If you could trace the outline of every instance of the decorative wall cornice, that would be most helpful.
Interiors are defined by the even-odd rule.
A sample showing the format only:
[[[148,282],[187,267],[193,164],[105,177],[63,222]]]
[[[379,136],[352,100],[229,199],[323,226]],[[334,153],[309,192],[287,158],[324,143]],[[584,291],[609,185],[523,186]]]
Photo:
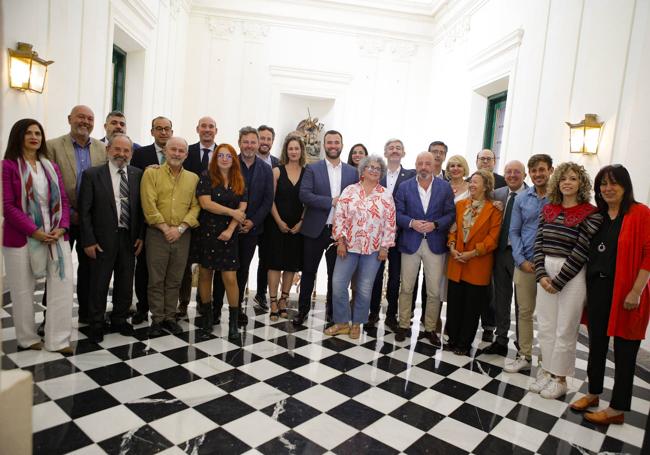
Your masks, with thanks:
[[[524,29],[517,29],[483,49],[470,58],[468,69],[472,70],[488,62],[494,61],[494,60],[507,54],[512,50],[520,45],[524,35]]]
[[[220,18],[216,17],[207,17],[206,20],[210,33],[213,38],[227,38],[235,34],[236,28],[236,23],[233,21]]]

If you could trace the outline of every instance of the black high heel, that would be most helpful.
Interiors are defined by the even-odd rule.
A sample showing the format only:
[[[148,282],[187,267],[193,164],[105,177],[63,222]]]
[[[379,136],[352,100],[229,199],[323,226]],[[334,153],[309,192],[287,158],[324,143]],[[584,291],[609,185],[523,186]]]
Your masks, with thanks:
[[[279,316],[282,318],[286,319],[288,318],[287,303],[287,298],[288,300],[290,294],[287,292],[282,291],[280,299],[278,301]]]
[[[278,303],[277,296],[269,296],[270,298],[270,319],[273,323],[274,322],[278,321],[280,314],[278,310]],[[275,308],[275,311],[272,309]]]

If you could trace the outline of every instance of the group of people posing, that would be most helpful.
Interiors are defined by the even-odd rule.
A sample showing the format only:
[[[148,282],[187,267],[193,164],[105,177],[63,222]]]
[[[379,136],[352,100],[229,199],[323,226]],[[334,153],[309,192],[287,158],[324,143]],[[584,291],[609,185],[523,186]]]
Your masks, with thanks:
[[[388,266],[384,326],[393,330],[396,343],[411,337],[424,337],[433,345],[469,357],[481,321],[484,340],[491,342],[482,353],[508,356],[511,303],[515,296],[517,356],[503,365],[507,373],[531,371],[533,355],[533,315],[537,316],[539,348],[537,375],[529,389],[550,400],[567,394],[566,376],[573,376],[580,320],[589,326],[589,393],[571,405],[580,412],[598,406],[610,336],[614,336],[615,382],[610,408],[584,415],[595,423],[622,423],[630,402],[637,353],[647,327],[650,310],[650,209],[635,201],[629,172],[621,165],[604,166],[594,179],[595,206],[591,204],[593,183],[583,166],[568,161],[554,168],[550,155],[534,154],[526,163],[508,161],[503,176],[494,172],[496,155],[488,148],[478,153],[474,173],[462,155],[447,156],[447,145],[438,140],[416,156],[415,170],[403,169],[404,145],[400,139],[388,139],[382,155],[369,155],[363,143],[352,146],[346,163],[341,160],[343,136],[330,129],[323,136],[325,159],[306,165],[305,143],[296,132],[284,138],[279,159],[269,154],[276,135],[270,126],[240,128],[237,151],[229,143],[216,144],[217,126],[211,117],[200,118],[196,129],[200,140],[193,145],[174,135],[171,119],[155,117],[150,128],[155,143],[141,148],[126,135],[126,119],[120,111],[107,114],[104,139],[93,140],[94,114],[87,106],[75,106],[69,115],[70,133],[46,142],[42,125],[34,119],[22,119],[12,127],[2,165],[4,222],[3,249],[18,344],[21,349],[46,349],[71,355],[73,287],[71,250],[76,244],[79,322],[88,324],[88,339],[100,343],[108,330],[131,336],[134,326],[150,319],[149,337],[183,332],[176,320],[186,316],[191,292],[193,264],[199,264],[196,325],[207,335],[220,323],[224,295],[229,307],[228,338],[235,342],[240,338],[239,327],[248,323],[243,306],[251,261],[258,248],[257,292],[253,300],[274,321],[289,317],[288,300],[295,273],[301,272],[297,312],[291,322],[301,327],[310,314],[317,269],[324,254],[327,262],[326,335],[360,338],[362,326],[370,331],[379,323],[386,262]],[[37,279],[46,277],[44,343],[34,321],[33,294]],[[422,272],[422,333],[411,332],[420,268]],[[113,278],[112,311],[106,316],[107,296]],[[444,333],[439,315],[444,301],[447,305]],[[136,313],[130,314],[134,281],[137,300]]]

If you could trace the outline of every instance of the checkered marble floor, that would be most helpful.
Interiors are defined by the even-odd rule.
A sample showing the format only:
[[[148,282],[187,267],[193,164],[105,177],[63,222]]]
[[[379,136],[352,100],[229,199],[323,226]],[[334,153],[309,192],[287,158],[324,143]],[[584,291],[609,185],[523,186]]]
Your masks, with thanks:
[[[363,333],[359,340],[324,336],[324,307],[319,302],[304,327],[295,328],[286,319],[271,324],[266,313],[256,313],[251,304],[247,309],[250,320],[240,344],[227,341],[227,314],[209,337],[200,337],[192,305],[188,317],[180,323],[185,332],[147,340],[147,324],[139,325],[133,338],[110,333],[100,345],[87,341],[84,327],[74,329],[75,355],[68,357],[44,351],[17,351],[9,301],[5,293],[5,306],[0,312],[4,353],[2,369],[21,368],[34,373],[33,438],[35,454],[73,453],[78,454],[174,453],[355,454],[366,453],[507,454],[511,453],[578,454],[605,452],[640,453],[650,406],[650,375],[638,367],[632,407],[623,426],[595,427],[568,408],[568,404],[586,392],[586,340],[581,336],[578,352],[576,377],[569,379],[570,392],[561,400],[546,400],[526,390],[535,372],[528,375],[502,373],[504,358],[480,353],[485,344],[478,341],[473,359],[434,349],[427,341],[412,339],[400,342],[380,323],[374,334]],[[609,359],[601,405],[606,407],[613,382],[613,364]],[[37,320],[42,319],[42,308],[37,304]]]

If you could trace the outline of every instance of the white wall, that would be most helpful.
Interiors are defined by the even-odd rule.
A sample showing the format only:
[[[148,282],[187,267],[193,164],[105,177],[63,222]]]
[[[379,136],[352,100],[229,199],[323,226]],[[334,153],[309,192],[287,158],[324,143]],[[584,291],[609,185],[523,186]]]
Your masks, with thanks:
[[[31,117],[43,122],[48,139],[68,132],[67,115],[75,104],[85,104],[91,107],[96,117],[93,136],[99,138],[104,136],[103,125],[105,116],[111,109],[112,70],[111,65],[113,41],[129,52],[127,56],[127,84],[125,113],[127,117],[129,134],[139,143],[150,143],[149,124],[151,118],[157,115],[182,116],[182,95],[185,89],[184,80],[185,42],[187,22],[188,4],[181,0],[20,0],[2,0],[3,16],[2,32],[3,48],[12,47],[19,41],[31,43],[39,55],[55,62],[49,68],[44,94],[24,93],[8,88],[8,62],[3,58],[2,72],[3,112],[0,140],[4,154],[4,145],[12,124],[20,118]]]
[[[190,18],[185,82],[196,88],[197,96],[186,96],[184,106],[183,131],[192,131],[201,115],[214,115],[219,127],[218,141],[236,143],[238,129],[245,125],[269,124],[278,130],[273,153],[279,154],[282,138],[307,116],[307,108],[325,124],[324,129],[340,129],[344,138],[344,159],[353,143],[362,142],[374,153],[383,153],[383,144],[389,137],[403,137],[408,151],[415,152],[425,148],[430,141],[427,105],[431,65],[430,26],[431,20],[423,17],[416,21],[414,15],[396,13],[393,17],[375,10],[363,10],[363,20],[355,10],[343,15],[335,6],[314,11],[311,3],[299,4],[295,2],[260,2],[255,0],[239,2],[196,2]]]
[[[444,61],[443,71],[432,70],[430,104],[443,107],[432,112],[432,123],[440,127],[451,153],[465,154],[473,165],[482,143],[487,95],[498,93],[503,86],[492,82],[507,78],[508,98],[502,157],[499,169],[510,159],[526,160],[533,153],[549,153],[558,162],[573,160],[584,164],[593,176],[602,165],[620,161],[631,170],[637,199],[648,203],[650,187],[650,160],[645,159],[650,143],[650,129],[644,126],[650,113],[650,90],[647,85],[650,74],[650,3],[646,0],[625,0],[614,2],[603,0],[488,0],[450,3],[438,16],[432,66]],[[605,124],[598,156],[570,155],[568,148],[568,128],[565,121],[579,122],[586,113],[596,113]]]

